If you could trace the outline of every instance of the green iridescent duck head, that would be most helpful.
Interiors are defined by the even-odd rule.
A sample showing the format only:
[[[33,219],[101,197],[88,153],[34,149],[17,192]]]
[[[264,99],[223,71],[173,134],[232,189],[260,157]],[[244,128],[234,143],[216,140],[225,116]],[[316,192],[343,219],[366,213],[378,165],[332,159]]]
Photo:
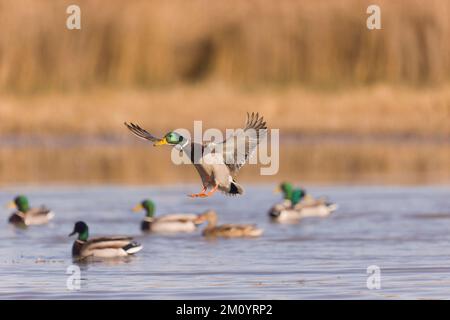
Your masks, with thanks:
[[[147,218],[148,217],[153,217],[155,208],[154,202],[149,199],[145,199],[147,200],[144,200],[133,208],[134,213],[135,212],[139,212],[143,210],[145,210]]]
[[[168,145],[176,145],[180,143],[184,140],[183,136],[182,136],[176,132],[172,132],[174,131],[167,133],[162,139],[158,141],[154,144],[155,146]]]
[[[78,234],[78,240],[83,241],[87,241],[89,236],[89,231],[88,227],[86,223],[82,221],[79,221],[75,223],[73,231],[69,235],[69,236],[73,236],[74,234]]]
[[[287,182],[284,182],[279,185],[279,192],[280,190],[283,194],[283,198],[291,200],[290,199],[292,196],[293,186],[291,183]]]
[[[20,195],[16,197],[15,198],[12,202],[9,203],[8,207],[12,209],[16,209],[21,212],[26,212],[30,209],[29,202],[27,197],[23,195]]]

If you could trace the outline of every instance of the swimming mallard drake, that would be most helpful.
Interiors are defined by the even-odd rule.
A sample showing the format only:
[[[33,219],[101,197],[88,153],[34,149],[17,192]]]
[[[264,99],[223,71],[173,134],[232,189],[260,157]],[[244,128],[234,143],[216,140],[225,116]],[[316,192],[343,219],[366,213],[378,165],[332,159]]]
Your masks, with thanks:
[[[263,229],[258,229],[255,225],[245,224],[231,224],[217,225],[217,220],[218,220],[216,212],[212,210],[210,210],[200,215],[198,222],[202,223],[207,220],[208,224],[205,228],[202,233],[206,237],[223,237],[227,238],[244,237],[257,237],[263,234]]]
[[[296,196],[296,191],[294,190],[292,199],[291,206],[286,206],[276,205],[269,211],[269,215],[274,221],[281,222],[290,222],[297,221],[304,218],[311,217],[325,217],[329,215],[338,208],[337,204],[328,202],[324,199],[315,199],[308,195],[302,196],[302,201],[298,201],[298,196]]]
[[[23,195],[18,195],[8,206],[9,208],[18,210],[11,215],[8,222],[18,226],[24,226],[24,227],[32,225],[40,225],[48,223],[54,216],[52,211],[43,206],[39,208],[30,208],[29,202],[27,197]]]
[[[275,205],[281,209],[283,207],[290,207],[292,204],[291,200],[292,196],[292,193],[294,189],[292,184],[288,182],[282,182],[275,190],[275,192],[282,192],[283,197],[283,201],[279,204]]]
[[[269,214],[272,219],[279,222],[287,221],[288,222],[297,220],[308,217],[325,217],[329,215],[337,209],[337,205],[333,203],[327,202],[325,198],[318,199],[314,199],[311,195],[307,194],[305,189],[301,188],[293,188],[291,184],[285,182],[280,185],[280,189],[283,193],[285,199],[283,203],[276,205],[269,210]]]
[[[188,195],[192,197],[208,197],[218,190],[230,195],[243,194],[243,189],[235,180],[240,168],[245,164],[248,158],[252,155],[260,141],[267,133],[266,123],[258,113],[252,113],[250,116],[247,112],[247,117],[244,129],[235,131],[237,132],[224,141],[217,143],[205,143],[201,144],[193,142],[174,131],[168,133],[161,139],[154,136],[134,123],[125,123],[128,129],[134,134],[139,137],[153,142],[154,146],[167,145],[171,145],[177,148],[180,152],[189,157],[190,161],[196,168],[202,180],[203,189],[200,193]],[[206,191],[210,187],[212,188],[207,194]]]
[[[123,237],[119,236],[113,237],[103,237],[93,238],[88,240],[89,234],[89,230],[87,224],[81,220],[75,223],[73,231],[69,236],[71,236],[78,233],[78,237],[75,241],[72,248],[72,256],[81,259],[89,257],[110,258],[127,256],[136,253],[142,249],[142,245],[132,240],[132,237]]]
[[[270,217],[275,221],[280,222],[294,222],[304,218],[311,217],[326,217],[330,215],[330,214],[337,209],[337,205],[333,203],[317,203],[310,205],[298,205],[294,207],[290,208],[279,208],[273,207],[269,213]]]
[[[162,215],[158,217],[154,217],[155,205],[153,201],[147,199],[138,204],[133,209],[134,212],[139,212],[145,209],[146,215],[144,219],[141,224],[141,230],[146,231],[166,233],[181,232],[190,232],[195,231],[198,225],[197,221],[200,215],[194,214],[184,213],[174,214],[170,214]]]

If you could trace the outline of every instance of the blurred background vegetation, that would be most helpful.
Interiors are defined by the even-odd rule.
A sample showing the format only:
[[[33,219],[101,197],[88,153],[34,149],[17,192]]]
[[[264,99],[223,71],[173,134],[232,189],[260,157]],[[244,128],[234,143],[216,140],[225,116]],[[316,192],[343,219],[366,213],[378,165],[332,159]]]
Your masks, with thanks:
[[[184,170],[171,164],[168,151],[153,150],[130,135],[122,125],[123,121],[136,121],[159,135],[178,127],[192,129],[192,120],[204,120],[203,127],[234,128],[244,123],[246,111],[258,111],[266,117],[270,127],[280,129],[282,142],[280,175],[262,178],[256,166],[244,168],[242,179],[257,182],[277,181],[286,178],[310,182],[337,183],[450,183],[450,2],[446,0],[376,0],[381,9],[382,31],[366,29],[366,8],[375,1],[355,0],[332,1],[320,0],[287,1],[265,0],[235,0],[225,1],[191,0],[111,1],[0,0],[0,167],[0,183],[124,183],[196,182],[195,169]],[[68,30],[66,9],[72,3],[81,7],[81,30]]]

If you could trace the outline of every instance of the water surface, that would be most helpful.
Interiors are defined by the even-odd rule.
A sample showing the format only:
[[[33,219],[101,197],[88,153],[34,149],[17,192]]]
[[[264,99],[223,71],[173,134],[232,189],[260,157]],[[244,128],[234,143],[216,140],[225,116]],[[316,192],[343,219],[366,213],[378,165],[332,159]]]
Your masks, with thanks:
[[[3,188],[0,192],[0,204],[5,204],[17,193],[27,193],[33,205],[47,204],[57,215],[50,225],[19,230],[7,224],[8,210],[2,209],[4,213],[0,223],[0,298],[7,299],[27,298],[40,299],[53,298],[62,299],[96,298],[105,299],[286,299],[426,299],[450,297],[450,186],[424,187],[391,187],[355,186],[311,187],[310,192],[317,196],[326,195],[341,206],[330,218],[304,220],[295,226],[270,223],[266,212],[272,204],[279,200],[279,196],[272,193],[273,186],[247,186],[245,196],[232,198],[218,194],[209,199],[190,199],[185,194],[199,191],[197,185],[165,187],[123,187],[115,186],[83,187]],[[157,213],[184,212],[201,212],[209,208],[217,210],[222,223],[255,223],[265,229],[265,233],[260,239],[220,239],[209,241],[203,238],[200,233],[166,236],[141,234],[139,227],[143,214],[132,214],[131,209],[138,201],[150,196],[156,203]],[[66,285],[67,278],[66,269],[73,263],[70,254],[73,239],[67,237],[77,219],[89,223],[91,235],[133,235],[145,248],[135,256],[125,259],[79,265],[82,279],[80,291],[70,291]],[[367,288],[367,266],[378,265],[381,271],[381,289],[372,291]]]

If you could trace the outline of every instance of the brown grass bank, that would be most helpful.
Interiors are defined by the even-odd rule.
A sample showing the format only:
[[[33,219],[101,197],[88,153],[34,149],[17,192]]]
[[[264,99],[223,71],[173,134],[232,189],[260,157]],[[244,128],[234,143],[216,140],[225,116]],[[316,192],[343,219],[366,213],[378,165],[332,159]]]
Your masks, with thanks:
[[[450,137],[450,86],[444,85],[439,87],[418,89],[390,86],[378,86],[323,92],[296,87],[278,88],[268,87],[257,90],[239,89],[229,86],[208,84],[199,86],[185,86],[155,90],[97,90],[86,93],[51,93],[21,96],[4,94],[0,96],[0,135],[102,135],[130,137],[123,125],[123,121],[136,121],[155,133],[161,135],[172,129],[181,127],[192,130],[194,120],[204,120],[203,128],[237,128],[243,124],[246,111],[257,111],[264,115],[270,128],[280,128],[281,132],[317,134],[388,135],[403,135],[429,137]]]
[[[341,183],[378,183],[382,184],[397,183],[450,183],[450,154],[447,146],[437,145],[392,144],[388,145],[374,143],[361,145],[323,143],[319,145],[282,146],[280,156],[280,169],[278,174],[273,176],[260,176],[259,166],[250,165],[243,168],[238,180],[244,183],[275,183],[285,179],[308,182]],[[64,148],[31,147],[25,148],[8,147],[0,149],[0,184],[13,184],[30,183],[34,184],[57,183],[117,183],[144,184],[200,182],[195,169],[189,165],[177,166],[171,163],[169,151],[149,147],[140,143],[139,145],[129,146],[107,146],[95,147],[83,146]]]

